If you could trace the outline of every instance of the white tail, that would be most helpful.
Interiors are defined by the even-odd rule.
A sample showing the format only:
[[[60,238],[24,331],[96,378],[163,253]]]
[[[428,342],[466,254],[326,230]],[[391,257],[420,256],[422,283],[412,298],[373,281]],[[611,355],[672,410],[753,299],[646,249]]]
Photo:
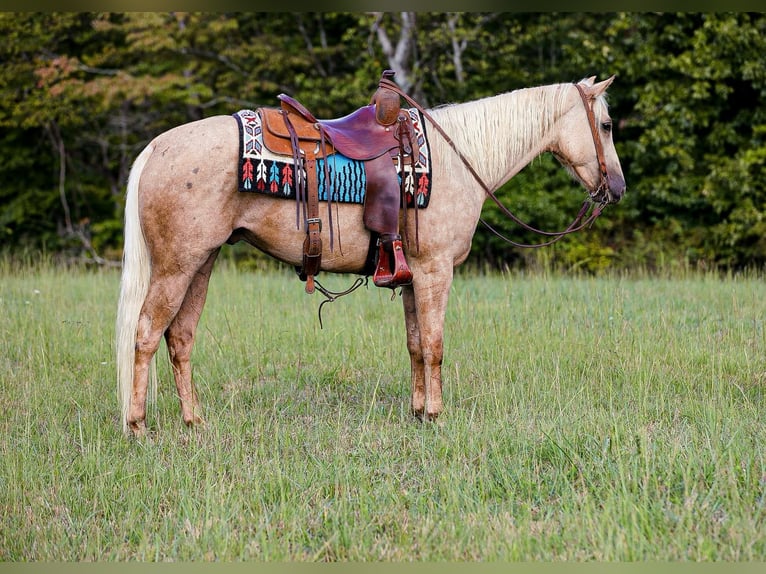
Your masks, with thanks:
[[[132,391],[137,327],[139,315],[147,293],[151,274],[151,264],[147,247],[139,219],[138,198],[138,189],[141,175],[145,165],[154,148],[154,144],[149,144],[136,159],[132,167],[128,181],[125,211],[124,245],[120,291],[116,323],[116,357],[118,396],[121,408],[121,416],[123,432],[128,433],[128,416]],[[150,402],[156,394],[157,380],[156,370],[152,361],[148,398]]]

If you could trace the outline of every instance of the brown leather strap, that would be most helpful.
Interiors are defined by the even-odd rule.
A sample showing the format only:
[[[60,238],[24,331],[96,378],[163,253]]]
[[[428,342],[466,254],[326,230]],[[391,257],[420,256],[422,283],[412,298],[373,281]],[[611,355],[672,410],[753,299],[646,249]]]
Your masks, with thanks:
[[[289,112],[283,111],[284,120],[292,143],[295,174],[296,206],[296,226],[300,229],[301,211],[302,207],[307,235],[304,241],[302,267],[298,274],[306,280],[306,292],[310,294],[314,292],[314,277],[320,271],[322,250],[321,231],[322,225],[319,216],[318,181],[316,166],[316,158],[306,159],[300,149],[297,134],[289,118]],[[328,176],[326,174],[326,185],[329,185]]]
[[[304,168],[303,161],[304,155],[301,151],[298,135],[290,119],[287,111],[281,110],[282,116],[291,141],[292,154],[294,169],[294,181],[296,196],[296,228],[300,229],[301,217],[301,207],[303,207],[304,215],[303,219],[306,220],[305,203],[305,193]]]
[[[299,115],[309,121],[316,124],[317,120],[309,110],[299,102],[289,95],[282,93],[277,96],[281,103],[282,109],[286,111],[290,111],[290,108]]]
[[[608,186],[608,174],[602,142],[598,132],[598,128],[593,109],[589,102],[584,90],[581,85],[575,84],[583,102],[586,112],[590,129],[596,150],[597,159],[599,164],[600,174],[600,181],[598,189],[602,189]]]
[[[303,250],[303,262],[301,275],[306,275],[306,292],[310,294],[314,292],[314,276],[318,274],[321,266],[322,244],[321,236],[322,224],[319,215],[318,184],[316,165],[316,160],[310,159],[305,162],[307,182],[307,218],[306,222],[307,236],[304,241]]]
[[[409,116],[405,113],[401,113],[398,118],[397,138],[400,144],[399,151],[399,159],[401,174],[400,194],[404,220],[404,239],[409,248],[408,214],[407,199],[407,179],[405,167],[405,157],[409,156],[413,189],[412,188],[413,202],[413,206],[415,213],[415,249],[419,253],[419,224],[417,196],[417,184],[415,180],[416,174],[415,168],[419,160],[419,150],[413,127]]]
[[[323,161],[324,184],[327,200],[327,204],[330,246],[330,250],[334,252],[334,232],[332,210],[332,204],[334,193],[334,187],[330,178],[328,148],[328,143],[329,139],[326,134],[324,128],[321,124],[317,124],[320,135],[320,148]],[[340,232],[340,227],[338,230],[338,242],[342,255],[342,250]]]

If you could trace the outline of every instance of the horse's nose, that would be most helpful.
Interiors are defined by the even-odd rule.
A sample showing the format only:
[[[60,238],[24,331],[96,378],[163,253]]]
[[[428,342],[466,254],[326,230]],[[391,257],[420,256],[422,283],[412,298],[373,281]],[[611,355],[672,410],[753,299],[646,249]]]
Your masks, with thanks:
[[[611,199],[611,203],[616,203],[620,201],[624,195],[626,190],[626,184],[624,179],[621,175],[619,176],[615,176],[609,173],[608,179],[610,195]]]

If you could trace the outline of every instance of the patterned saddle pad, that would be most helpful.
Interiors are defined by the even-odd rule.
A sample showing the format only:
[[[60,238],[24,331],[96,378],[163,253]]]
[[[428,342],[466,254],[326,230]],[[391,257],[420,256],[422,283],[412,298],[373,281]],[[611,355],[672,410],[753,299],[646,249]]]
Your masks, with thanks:
[[[263,130],[259,113],[251,110],[241,110],[232,115],[237,119],[240,134],[239,147],[238,191],[243,192],[256,192],[289,199],[295,199],[295,168],[291,156],[274,155],[263,145]],[[327,201],[329,190],[333,201],[360,204],[364,202],[366,183],[364,162],[351,159],[336,152],[325,159],[317,159],[318,192],[320,201]],[[395,160],[400,183],[405,177],[405,188],[408,207],[424,208],[428,206],[431,192],[431,161],[430,150],[421,114],[414,108],[408,110],[416,132],[420,154],[419,161],[414,172],[408,162],[403,167]],[[324,161],[326,160],[330,179],[329,186],[325,180]]]

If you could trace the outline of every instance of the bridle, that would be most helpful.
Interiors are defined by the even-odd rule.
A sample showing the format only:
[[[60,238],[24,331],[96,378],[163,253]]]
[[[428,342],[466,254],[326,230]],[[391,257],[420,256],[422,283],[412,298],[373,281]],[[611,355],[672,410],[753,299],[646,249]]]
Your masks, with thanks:
[[[599,166],[600,176],[599,185],[591,195],[593,197],[600,192],[606,192],[609,187],[607,167],[601,139],[598,132],[598,128],[593,107],[589,105],[587,96],[583,88],[580,84],[574,83],[577,89],[585,108],[591,133],[595,146],[597,159]]]
[[[379,85],[392,90],[396,92],[420,112],[433,126],[451,147],[471,174],[488,196],[498,207],[502,213],[525,230],[553,239],[537,244],[524,244],[516,242],[506,237],[495,229],[482,218],[478,220],[496,235],[508,243],[517,247],[528,248],[535,248],[551,245],[565,236],[578,231],[591,225],[602,212],[606,204],[603,200],[597,202],[596,197],[608,189],[608,175],[603,148],[599,135],[594,112],[582,87],[578,83],[573,84],[577,89],[585,108],[590,129],[595,146],[600,173],[600,179],[599,184],[595,191],[591,192],[573,221],[565,230],[557,232],[550,232],[537,229],[522,221],[504,205],[476,171],[469,161],[445,131],[426,110],[402,90],[392,81],[386,78],[381,78]],[[593,207],[591,214],[587,215],[591,207]]]

